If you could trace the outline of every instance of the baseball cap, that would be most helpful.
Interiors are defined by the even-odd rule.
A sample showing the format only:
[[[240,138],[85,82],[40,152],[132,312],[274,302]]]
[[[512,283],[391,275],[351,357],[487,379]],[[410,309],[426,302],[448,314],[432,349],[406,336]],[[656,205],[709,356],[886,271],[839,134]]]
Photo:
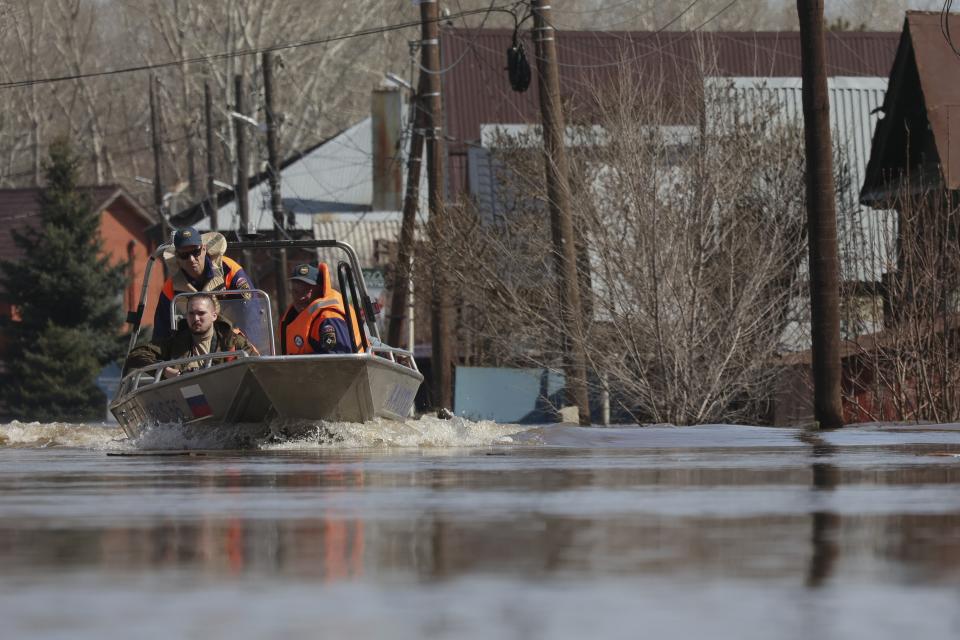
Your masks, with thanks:
[[[184,227],[186,228],[179,229],[175,232],[173,241],[175,249],[202,246],[202,240],[200,232],[196,228],[190,227]]]
[[[319,277],[319,271],[317,267],[309,264],[299,264],[293,270],[289,280],[299,280],[311,285],[316,285]]]

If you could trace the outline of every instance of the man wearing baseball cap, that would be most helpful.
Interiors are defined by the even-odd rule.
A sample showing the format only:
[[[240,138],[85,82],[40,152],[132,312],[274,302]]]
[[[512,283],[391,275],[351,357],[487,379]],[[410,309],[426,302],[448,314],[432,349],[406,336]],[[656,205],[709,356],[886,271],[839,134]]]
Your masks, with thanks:
[[[288,355],[305,354],[350,353],[354,351],[350,336],[342,296],[330,286],[329,269],[325,263],[320,263],[320,267],[309,264],[301,264],[294,267],[290,277],[293,301],[280,319],[281,352]],[[355,344],[360,344],[357,327],[354,323]]]
[[[224,255],[227,245],[226,239],[218,232],[201,233],[192,226],[176,230],[173,240],[175,264],[172,275],[166,280],[159,298],[154,318],[153,339],[167,338],[172,332],[170,321],[172,301],[177,293],[202,291],[207,292],[223,290],[240,290],[253,288],[252,282],[240,264]]]

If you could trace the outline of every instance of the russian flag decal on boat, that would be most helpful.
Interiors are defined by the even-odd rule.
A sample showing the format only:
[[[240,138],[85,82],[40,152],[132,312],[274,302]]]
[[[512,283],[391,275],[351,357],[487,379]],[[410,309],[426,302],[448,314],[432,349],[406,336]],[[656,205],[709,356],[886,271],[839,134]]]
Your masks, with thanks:
[[[212,410],[200,386],[196,384],[181,388],[180,392],[188,404],[194,418],[199,418],[209,416],[213,414]]]

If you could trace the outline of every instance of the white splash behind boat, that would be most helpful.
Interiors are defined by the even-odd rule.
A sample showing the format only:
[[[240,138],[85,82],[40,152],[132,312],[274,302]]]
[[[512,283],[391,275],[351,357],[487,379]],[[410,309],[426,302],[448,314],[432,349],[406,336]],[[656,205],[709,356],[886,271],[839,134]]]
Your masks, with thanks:
[[[403,420],[410,415],[416,393],[423,379],[411,352],[382,344],[374,312],[354,249],[348,244],[331,240],[295,240],[287,241],[254,241],[231,243],[231,250],[338,249],[347,254],[348,262],[340,262],[336,271],[348,314],[361,319],[361,345],[353,345],[354,354],[276,356],[276,342],[269,296],[261,290],[217,291],[222,315],[242,329],[261,354],[252,356],[242,352],[214,353],[169,361],[126,372],[109,408],[129,437],[137,438],[145,428],[166,425],[184,425],[206,430],[235,424],[262,425],[262,436],[269,436],[269,424],[275,421],[308,423],[318,421],[365,422],[377,417]],[[152,255],[146,269],[138,310],[130,319],[134,327],[130,342],[130,350],[137,344],[151,269],[169,245],[162,246]],[[160,378],[165,366],[199,361],[202,368],[168,379]],[[178,294],[170,311],[175,315],[179,302],[184,304],[189,294]]]

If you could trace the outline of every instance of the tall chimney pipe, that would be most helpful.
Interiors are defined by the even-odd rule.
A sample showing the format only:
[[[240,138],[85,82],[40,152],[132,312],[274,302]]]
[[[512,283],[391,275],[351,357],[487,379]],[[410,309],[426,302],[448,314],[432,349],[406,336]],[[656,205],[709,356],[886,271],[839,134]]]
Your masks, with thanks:
[[[402,208],[403,196],[403,169],[400,149],[402,121],[403,96],[400,90],[394,87],[379,87],[373,91],[371,105],[372,148],[373,160],[373,191],[372,206],[375,211],[398,211]]]

